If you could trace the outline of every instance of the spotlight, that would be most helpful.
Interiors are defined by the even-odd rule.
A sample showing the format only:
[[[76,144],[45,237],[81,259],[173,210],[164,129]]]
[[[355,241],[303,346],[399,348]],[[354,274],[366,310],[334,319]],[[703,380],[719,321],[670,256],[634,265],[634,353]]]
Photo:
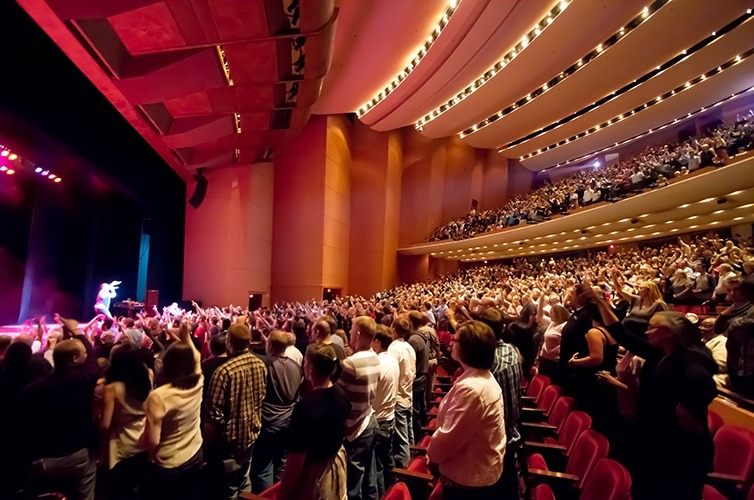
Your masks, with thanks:
[[[41,173],[43,169],[39,167],[35,168],[35,173]]]
[[[56,175],[54,174],[49,174],[48,178],[51,180],[55,179],[56,177]]]
[[[0,156],[5,157],[6,157],[11,153],[7,150],[2,150],[4,151],[0,152]]]
[[[8,170],[8,168],[7,167],[3,165],[4,166],[0,166],[0,171],[4,172]]]
[[[596,161],[593,166],[596,168],[600,167],[601,165],[602,164],[598,161]]]
[[[19,157],[14,153],[12,153],[8,155],[8,159],[12,161],[16,160]]]
[[[59,177],[56,177],[53,182],[58,183],[59,183],[63,180]]]
[[[716,202],[718,203],[716,204],[724,204],[728,201],[726,197],[720,197],[722,198],[718,198]]]
[[[43,170],[41,173],[42,176],[46,176],[50,174],[49,170]]]
[[[8,174],[6,175],[11,175],[15,174],[15,170],[11,169],[8,169],[6,173]]]

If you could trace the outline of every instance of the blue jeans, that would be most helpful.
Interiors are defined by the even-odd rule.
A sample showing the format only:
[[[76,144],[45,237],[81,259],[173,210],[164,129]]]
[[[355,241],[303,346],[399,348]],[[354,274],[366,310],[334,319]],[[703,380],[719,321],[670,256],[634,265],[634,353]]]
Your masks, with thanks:
[[[395,431],[393,437],[393,451],[395,466],[402,468],[407,467],[410,457],[410,446],[413,442],[412,407],[404,408],[396,404],[395,411]]]
[[[286,429],[271,429],[263,428],[254,446],[253,456],[251,466],[251,491],[254,493],[259,493],[271,487],[274,483],[279,481],[285,467],[287,453],[285,444],[287,437]]]
[[[413,444],[418,444],[422,437],[421,427],[426,426],[427,414],[426,392],[424,387],[420,388],[415,387],[413,391],[413,410],[412,414],[413,418]]]
[[[347,474],[347,494],[349,500],[360,500],[364,499],[375,500],[379,499],[376,482],[376,470],[374,456],[374,443],[377,426],[376,421],[372,415],[367,427],[360,436],[350,442],[346,440],[344,444],[348,455]]]
[[[390,487],[395,481],[393,476],[394,460],[392,452],[392,447],[395,425],[395,419],[379,422],[374,441],[375,459],[375,467],[377,488],[380,499],[384,496],[386,489]]]
[[[95,499],[96,463],[89,449],[82,449],[63,457],[47,458],[40,459],[33,462],[29,480],[30,484],[29,490],[35,493],[47,493],[51,491],[61,491],[69,498],[75,500],[91,500]]]
[[[210,457],[207,461],[207,466],[210,477],[209,491],[213,498],[234,500],[238,498],[240,493],[250,491],[249,474],[251,462],[252,448],[237,457]]]

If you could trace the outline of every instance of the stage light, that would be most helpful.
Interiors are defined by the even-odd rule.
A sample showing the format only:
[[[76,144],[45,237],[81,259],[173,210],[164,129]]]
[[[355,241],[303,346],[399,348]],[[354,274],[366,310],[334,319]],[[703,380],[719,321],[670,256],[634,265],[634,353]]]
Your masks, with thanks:
[[[41,173],[43,169],[39,167],[35,168],[35,173]]]
[[[601,166],[601,163],[598,161],[597,160],[594,164],[594,167],[597,168]]]
[[[8,170],[8,168],[7,167],[3,165],[4,166],[0,166],[0,171],[4,172]]]
[[[12,161],[16,160],[18,157],[19,156],[14,153],[10,153],[8,156],[8,159]]]
[[[8,169],[6,173],[8,174],[6,175],[11,175],[15,174],[15,170],[11,169]]]
[[[49,174],[48,178],[52,180],[56,178],[56,175],[54,174]]]
[[[59,177],[56,177],[53,181],[53,182],[58,183],[59,183],[63,180]]]
[[[42,176],[46,176],[50,174],[49,170],[43,170],[41,173]]]
[[[0,152],[0,156],[5,157],[6,157],[11,153],[7,150],[2,150],[2,152]]]

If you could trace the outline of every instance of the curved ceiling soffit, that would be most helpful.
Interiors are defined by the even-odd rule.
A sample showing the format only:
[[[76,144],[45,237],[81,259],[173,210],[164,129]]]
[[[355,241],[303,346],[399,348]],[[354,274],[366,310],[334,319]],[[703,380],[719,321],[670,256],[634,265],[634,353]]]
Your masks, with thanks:
[[[448,7],[448,0],[427,0],[417,1],[395,0],[341,0],[337,5],[339,12],[333,47],[332,64],[324,80],[321,93],[313,108],[315,114],[353,113],[379,93],[406,65],[416,54]]]
[[[743,9],[720,9],[702,0],[690,0],[686,2],[669,2],[609,47],[599,44],[589,49],[589,55],[571,64],[563,79],[540,83],[541,87],[531,89],[532,93],[502,111],[504,115],[476,130],[467,130],[463,141],[472,146],[484,148],[499,147],[548,125],[554,117],[559,119],[590,105],[655,69],[709,35],[707,27],[721,28],[743,13]],[[614,27],[616,35],[622,27]],[[635,54],[645,54],[641,57],[634,57]]]

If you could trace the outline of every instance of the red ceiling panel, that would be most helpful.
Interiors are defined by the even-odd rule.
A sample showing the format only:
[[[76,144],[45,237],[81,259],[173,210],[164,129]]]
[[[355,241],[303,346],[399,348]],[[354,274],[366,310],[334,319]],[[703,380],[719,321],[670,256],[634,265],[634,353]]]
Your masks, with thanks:
[[[275,40],[250,44],[241,44],[229,45],[224,49],[231,66],[232,77],[236,85],[261,82],[278,82],[277,47]]]
[[[207,0],[220,37],[224,40],[241,40],[264,37],[269,35],[266,19],[264,2],[260,0],[251,1],[247,0]],[[282,0],[279,6],[282,10]]]
[[[208,95],[206,91],[200,91],[164,101],[164,104],[171,116],[176,117],[210,114],[214,111]]]
[[[270,127],[270,113],[258,112],[260,113],[241,113],[241,122],[242,130],[255,131],[259,131],[268,130]]]
[[[163,1],[107,18],[127,49],[132,53],[147,50],[175,48],[185,47],[185,41],[167,5]]]

